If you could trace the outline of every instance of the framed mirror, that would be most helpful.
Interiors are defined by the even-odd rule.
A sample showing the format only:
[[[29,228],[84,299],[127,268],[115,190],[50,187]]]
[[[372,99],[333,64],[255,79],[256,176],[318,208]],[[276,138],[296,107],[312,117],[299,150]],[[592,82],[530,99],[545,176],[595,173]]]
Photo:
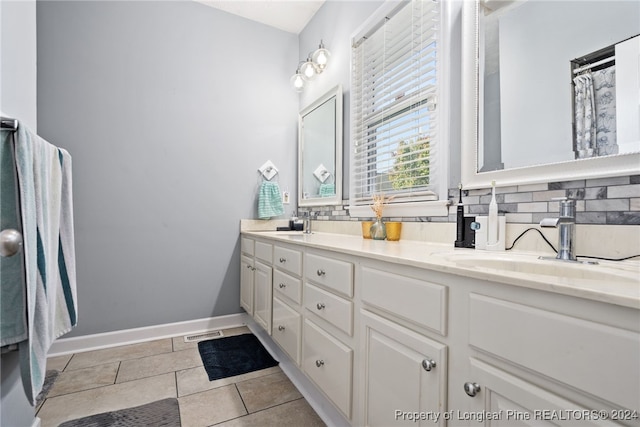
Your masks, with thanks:
[[[305,108],[299,114],[298,137],[299,141],[298,152],[298,206],[313,206],[337,204],[342,202],[342,165],[343,125],[342,121],[343,111],[342,86],[338,85]]]
[[[476,0],[463,3],[462,76],[462,139],[461,178],[465,188],[488,188],[493,180],[500,186],[639,174],[640,170],[640,87],[638,75],[640,2],[601,0],[597,1],[489,0]],[[605,124],[596,123],[587,131],[590,141],[587,145],[580,137],[581,113],[576,78],[583,74],[594,75],[605,68],[614,82],[605,95],[613,98],[613,136],[600,133]],[[597,110],[596,100],[592,117],[605,114]],[[601,146],[607,137],[614,142],[609,146]],[[628,44],[631,53],[623,53]]]

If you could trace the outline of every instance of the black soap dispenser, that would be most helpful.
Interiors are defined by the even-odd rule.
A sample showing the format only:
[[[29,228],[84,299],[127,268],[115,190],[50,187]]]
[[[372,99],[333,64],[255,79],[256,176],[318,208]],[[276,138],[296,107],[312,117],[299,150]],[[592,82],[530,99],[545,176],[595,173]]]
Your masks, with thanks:
[[[458,248],[475,248],[475,231],[471,225],[475,221],[475,217],[464,217],[464,206],[462,200],[462,184],[458,184],[459,194],[459,201],[457,206],[456,225],[456,239],[453,245]]]

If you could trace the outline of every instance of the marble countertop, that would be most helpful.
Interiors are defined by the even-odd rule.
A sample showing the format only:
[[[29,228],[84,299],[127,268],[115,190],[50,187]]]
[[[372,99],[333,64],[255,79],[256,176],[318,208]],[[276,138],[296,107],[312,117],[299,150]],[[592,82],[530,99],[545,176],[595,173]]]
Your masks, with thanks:
[[[600,261],[595,265],[538,259],[539,253],[520,251],[487,252],[470,249],[454,248],[449,244],[433,243],[411,240],[393,242],[364,239],[360,236],[319,232],[310,234],[288,231],[241,231],[244,236],[258,237],[318,249],[322,249],[361,257],[474,278],[557,293],[640,309],[640,261],[626,261],[620,262]]]

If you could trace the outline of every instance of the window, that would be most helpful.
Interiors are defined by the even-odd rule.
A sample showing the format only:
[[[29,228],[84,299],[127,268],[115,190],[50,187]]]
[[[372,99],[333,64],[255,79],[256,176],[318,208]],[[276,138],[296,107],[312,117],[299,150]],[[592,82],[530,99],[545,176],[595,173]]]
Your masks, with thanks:
[[[425,206],[425,201],[437,201],[441,195],[446,200],[448,158],[443,121],[442,60],[441,2],[434,0],[414,0],[407,2],[386,4],[371,20],[368,26],[352,40],[351,116],[352,134],[350,212],[352,216],[370,216],[371,195],[382,193],[392,198],[391,203],[385,210],[385,216],[404,216],[417,215],[404,208],[391,213],[392,208]],[[437,203],[440,214],[447,215],[446,201]]]

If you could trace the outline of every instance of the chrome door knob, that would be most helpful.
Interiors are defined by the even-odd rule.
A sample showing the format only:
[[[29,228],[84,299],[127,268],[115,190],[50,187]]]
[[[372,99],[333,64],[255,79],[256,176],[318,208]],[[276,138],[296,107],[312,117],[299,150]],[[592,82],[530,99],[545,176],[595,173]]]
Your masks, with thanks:
[[[282,289],[286,287],[286,285],[284,283],[280,283],[279,286],[280,289]]]
[[[318,368],[322,367],[324,365],[324,361],[322,360],[316,360],[315,363]]]
[[[317,271],[317,275],[320,276],[320,277],[325,275],[325,271],[322,269],[318,269]]]
[[[466,382],[464,385],[464,390],[467,395],[471,397],[472,397],[476,396],[479,391],[480,393],[481,388],[477,383],[471,382]]]
[[[283,331],[285,330],[285,326],[281,325],[279,325],[278,328],[279,331]]]
[[[280,259],[279,257],[279,262],[282,263],[286,262],[287,260],[286,258],[282,257]]]
[[[321,310],[325,308],[326,307],[324,303],[317,303],[316,308],[318,309],[316,310]]]
[[[10,257],[18,253],[22,247],[23,241],[21,233],[14,229],[5,229],[0,232],[0,255],[3,257]]]
[[[429,358],[427,358],[422,361],[422,366],[425,371],[430,371],[434,368],[436,367],[436,362]]]

